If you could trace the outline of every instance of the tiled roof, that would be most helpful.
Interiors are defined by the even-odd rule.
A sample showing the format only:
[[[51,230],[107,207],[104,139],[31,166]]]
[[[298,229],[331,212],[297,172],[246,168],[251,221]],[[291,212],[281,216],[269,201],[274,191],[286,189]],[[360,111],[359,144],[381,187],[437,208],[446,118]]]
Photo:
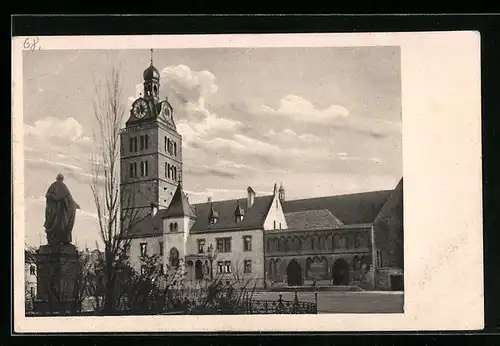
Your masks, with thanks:
[[[230,229],[246,229],[253,228],[257,229],[262,228],[265,218],[273,200],[273,195],[255,197],[253,205],[249,208],[247,206],[247,198],[219,201],[214,201],[203,203],[193,205],[197,215],[197,219],[190,232],[195,233],[215,231]],[[216,224],[209,225],[209,220],[210,206],[219,214]],[[244,212],[244,216],[241,222],[236,222],[235,212],[238,205]]]
[[[189,202],[184,192],[183,192],[181,183],[179,183],[170,203],[163,217],[165,218],[186,217],[196,218],[196,214]]]
[[[373,223],[385,203],[394,190],[387,190],[385,191],[377,191],[353,194],[312,198],[286,201],[283,204],[283,209],[285,214],[302,211],[327,209],[345,225]]]
[[[326,208],[321,210],[311,210],[287,213],[285,216],[287,222],[288,228],[292,228],[298,230],[320,229],[327,228],[335,228],[343,225],[343,223],[328,210]]]

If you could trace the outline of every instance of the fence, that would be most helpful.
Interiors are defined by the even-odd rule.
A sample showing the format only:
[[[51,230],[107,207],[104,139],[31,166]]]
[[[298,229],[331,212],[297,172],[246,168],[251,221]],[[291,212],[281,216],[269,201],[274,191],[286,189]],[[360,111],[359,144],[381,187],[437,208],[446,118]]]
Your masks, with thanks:
[[[279,299],[277,301],[261,300],[250,300],[244,310],[240,312],[247,314],[317,314],[317,298],[314,303],[310,302],[301,302],[298,300],[297,293],[295,293],[295,297],[293,301],[286,301],[282,299],[282,294],[279,295]]]
[[[95,311],[82,311],[78,313],[70,314],[63,314],[63,315],[86,316],[125,315],[163,315],[167,314],[186,315],[218,315],[263,314],[318,314],[317,303],[317,293],[315,293],[315,302],[300,302],[296,291],[293,300],[284,300],[281,293],[278,300],[269,300],[247,299],[235,306],[233,305],[201,307],[195,307],[197,303],[186,298],[186,303],[184,308],[153,311],[117,311],[112,314]],[[26,312],[26,316],[43,316],[44,314],[32,312]],[[45,314],[46,315],[57,315],[55,314]]]

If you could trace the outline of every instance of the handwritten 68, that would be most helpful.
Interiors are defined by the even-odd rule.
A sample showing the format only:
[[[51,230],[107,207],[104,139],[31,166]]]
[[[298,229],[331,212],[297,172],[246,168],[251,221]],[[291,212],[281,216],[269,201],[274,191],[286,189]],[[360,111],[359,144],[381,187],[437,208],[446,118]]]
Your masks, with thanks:
[[[41,47],[39,44],[39,38],[37,37],[29,37],[24,40],[23,47],[24,49],[28,49],[32,51],[41,49]]]

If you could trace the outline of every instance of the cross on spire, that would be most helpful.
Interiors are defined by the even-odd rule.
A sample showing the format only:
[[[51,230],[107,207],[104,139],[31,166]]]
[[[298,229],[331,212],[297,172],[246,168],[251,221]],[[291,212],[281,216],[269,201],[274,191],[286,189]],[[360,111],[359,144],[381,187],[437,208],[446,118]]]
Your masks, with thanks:
[[[150,57],[151,65],[153,65],[153,49],[150,49]]]

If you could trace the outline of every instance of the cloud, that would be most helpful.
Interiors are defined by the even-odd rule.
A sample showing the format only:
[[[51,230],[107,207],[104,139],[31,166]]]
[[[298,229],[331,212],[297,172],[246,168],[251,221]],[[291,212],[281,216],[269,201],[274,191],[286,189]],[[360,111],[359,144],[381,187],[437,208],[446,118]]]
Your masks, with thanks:
[[[302,122],[325,123],[329,123],[338,118],[349,117],[349,111],[344,107],[340,105],[331,105],[324,109],[319,109],[310,101],[298,95],[288,95],[279,100],[279,105],[276,109],[265,105],[260,106],[257,112],[263,115],[270,115],[290,118],[296,121]]]
[[[294,131],[290,129],[284,129],[286,130],[278,131],[271,130],[265,135],[270,138],[277,139],[278,141],[290,143],[290,142],[294,143],[298,142],[307,143],[313,143],[322,141],[322,139],[315,135],[306,133],[302,134],[298,134]]]
[[[168,94],[179,97],[184,103],[194,103],[198,104],[202,107],[204,107],[204,99],[217,92],[218,88],[215,77],[211,72],[206,70],[198,71],[191,70],[188,66],[180,64],[180,65],[164,67],[161,71],[161,80],[165,81],[165,85]]]
[[[74,118],[70,117],[63,119],[49,116],[36,121],[31,125],[25,124],[25,132],[26,134],[41,138],[56,138],[69,139],[73,141],[91,141],[90,137],[83,136],[83,126]]]

